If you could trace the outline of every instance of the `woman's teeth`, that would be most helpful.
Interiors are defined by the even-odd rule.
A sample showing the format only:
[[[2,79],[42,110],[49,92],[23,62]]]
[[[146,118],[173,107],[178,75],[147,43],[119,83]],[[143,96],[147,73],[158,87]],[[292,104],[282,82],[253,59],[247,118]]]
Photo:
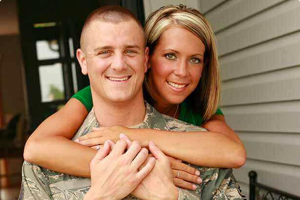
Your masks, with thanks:
[[[167,82],[168,84],[176,88],[180,89],[185,87],[186,85],[187,84],[181,85],[171,82]]]

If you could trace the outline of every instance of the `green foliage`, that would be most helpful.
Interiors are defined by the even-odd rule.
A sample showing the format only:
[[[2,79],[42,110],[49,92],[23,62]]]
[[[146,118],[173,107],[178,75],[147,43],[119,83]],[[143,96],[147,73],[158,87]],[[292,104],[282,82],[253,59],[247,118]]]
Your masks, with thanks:
[[[62,90],[61,90],[56,86],[52,84],[50,86],[50,92],[49,96],[53,97],[53,100],[62,99],[64,98],[64,94]]]

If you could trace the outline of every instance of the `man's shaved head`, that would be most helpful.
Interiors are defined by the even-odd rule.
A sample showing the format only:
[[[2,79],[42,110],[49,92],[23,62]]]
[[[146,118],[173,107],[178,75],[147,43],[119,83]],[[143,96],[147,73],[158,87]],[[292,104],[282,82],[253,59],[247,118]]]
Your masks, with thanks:
[[[85,35],[88,28],[90,24],[94,21],[99,21],[111,23],[116,24],[123,22],[126,22],[132,20],[136,22],[141,29],[143,35],[144,31],[142,25],[134,15],[134,14],[124,7],[113,5],[110,6],[104,6],[97,9],[92,12],[87,18],[82,29],[81,37],[80,39],[80,43],[81,49],[84,49],[85,45]]]

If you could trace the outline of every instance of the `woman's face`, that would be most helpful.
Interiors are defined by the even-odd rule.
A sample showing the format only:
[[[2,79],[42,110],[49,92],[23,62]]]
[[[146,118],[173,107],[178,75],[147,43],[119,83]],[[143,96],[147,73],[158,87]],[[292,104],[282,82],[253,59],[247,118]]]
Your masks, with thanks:
[[[196,88],[199,82],[204,65],[204,59],[205,47],[201,40],[186,29],[176,26],[174,26],[164,31],[153,53],[150,57],[150,61],[149,62],[151,69],[148,76],[148,83],[151,94],[158,103],[166,105],[174,104],[178,104],[184,101]]]

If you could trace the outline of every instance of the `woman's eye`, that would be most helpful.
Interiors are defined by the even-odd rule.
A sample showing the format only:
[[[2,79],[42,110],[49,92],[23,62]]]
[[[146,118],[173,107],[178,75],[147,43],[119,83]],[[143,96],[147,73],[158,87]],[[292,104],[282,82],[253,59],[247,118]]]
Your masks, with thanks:
[[[190,59],[190,62],[194,64],[198,64],[202,62],[201,61],[199,58],[194,58]]]
[[[174,54],[168,53],[170,54],[166,54],[165,57],[170,60],[175,60],[176,58],[175,54]]]

